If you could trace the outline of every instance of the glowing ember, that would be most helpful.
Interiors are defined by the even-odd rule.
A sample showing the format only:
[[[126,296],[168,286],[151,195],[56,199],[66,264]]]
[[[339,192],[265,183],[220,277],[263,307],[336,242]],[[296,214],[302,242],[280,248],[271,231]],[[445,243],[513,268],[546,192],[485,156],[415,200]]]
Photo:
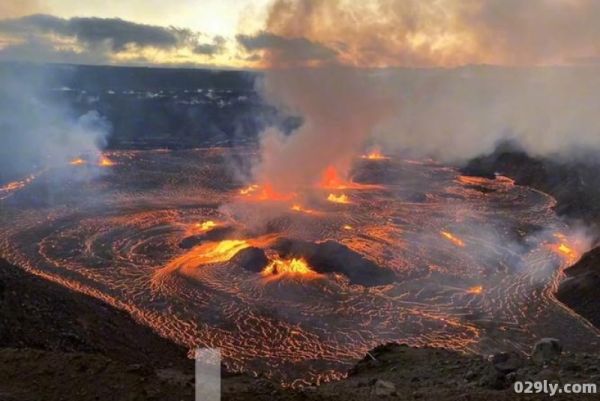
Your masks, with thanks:
[[[381,154],[379,150],[375,150],[365,155],[362,155],[361,158],[371,160],[386,160],[390,158],[388,157],[387,157],[382,154]]]
[[[353,230],[353,227],[349,225],[345,225],[344,224],[343,229],[348,230]]]
[[[74,165],[82,165],[86,163],[86,161],[84,159],[80,158],[75,158],[69,162],[69,164]]]
[[[463,247],[465,246],[465,244],[462,240],[458,238],[454,235],[446,231],[440,231],[440,233],[443,237],[447,239],[456,245],[456,246]]]
[[[483,293],[483,286],[479,285],[478,286],[474,286],[469,288],[467,291],[467,293],[474,294],[478,295]]]
[[[99,166],[106,167],[114,166],[115,164],[114,162],[107,157],[103,155],[101,155],[99,160],[98,163]]]
[[[254,200],[265,201],[287,201],[292,199],[297,195],[293,193],[282,193],[275,190],[271,184],[257,185],[259,184],[253,184],[241,190],[240,191],[240,195],[248,197]]]
[[[334,203],[338,203],[347,204],[351,203],[348,198],[345,194],[335,195],[330,193],[327,198],[327,200]]]
[[[261,273],[262,276],[268,279],[277,278],[281,278],[285,276],[290,277],[290,276],[310,279],[319,277],[320,275],[311,269],[307,263],[307,262],[302,259],[293,258],[288,260],[280,259],[273,259]]]

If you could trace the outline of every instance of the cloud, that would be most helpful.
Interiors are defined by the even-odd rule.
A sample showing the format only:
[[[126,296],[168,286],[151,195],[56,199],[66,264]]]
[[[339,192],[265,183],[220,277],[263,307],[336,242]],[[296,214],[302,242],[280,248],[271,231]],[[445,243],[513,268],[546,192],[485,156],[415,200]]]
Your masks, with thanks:
[[[178,52],[188,52],[188,54],[203,56],[212,56],[222,53],[225,49],[225,39],[219,36],[207,39],[206,35],[188,29],[141,24],[116,18],[91,18],[75,17],[67,19],[45,14],[37,14],[22,17],[0,20],[0,33],[7,44],[0,51],[0,59],[22,59],[40,61],[51,61],[89,63],[110,63],[116,60],[147,60],[148,65],[153,63],[148,58],[147,50],[153,50],[165,59],[180,59],[180,57],[168,57]]]
[[[223,53],[226,42],[225,38],[221,36],[214,36],[212,43],[204,43],[198,44],[193,48],[194,53],[199,54],[211,56],[216,54]]]
[[[29,14],[36,11],[36,9],[38,13],[42,7],[37,0],[21,0],[17,1],[4,1],[0,2],[0,19],[7,18],[12,18],[20,16]]]
[[[105,53],[101,51],[77,51],[73,49],[65,48],[55,48],[55,43],[43,37],[30,37],[27,41],[10,45],[0,50],[0,60],[24,60],[36,62],[71,63],[98,64],[106,63],[109,61]]]
[[[303,37],[285,37],[262,31],[254,35],[247,35],[241,34],[236,36],[237,40],[244,49],[250,52],[263,50],[267,52],[270,63],[277,63],[294,64],[310,62],[322,62],[335,59],[336,51],[322,44],[311,41]]]
[[[187,38],[189,34],[170,28],[135,23],[115,18],[76,18],[66,19],[44,14],[37,14],[19,18],[0,21],[0,32],[18,35],[43,34],[54,34],[62,36],[75,38],[81,43],[94,46],[108,42],[114,51],[120,51],[129,45],[145,47],[168,48],[175,47]]]

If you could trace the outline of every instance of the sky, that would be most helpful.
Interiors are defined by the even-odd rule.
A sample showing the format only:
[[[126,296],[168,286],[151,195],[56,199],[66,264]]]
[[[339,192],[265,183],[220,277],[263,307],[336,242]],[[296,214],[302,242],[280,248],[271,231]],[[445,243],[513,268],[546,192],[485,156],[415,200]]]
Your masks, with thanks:
[[[0,60],[20,60],[93,64],[202,67],[255,69],[318,66],[333,64],[373,68],[406,67],[451,67],[476,64],[487,64],[508,66],[597,64],[600,60],[600,1],[594,0],[322,0],[181,0],[170,2],[155,0],[3,0],[0,4]]]

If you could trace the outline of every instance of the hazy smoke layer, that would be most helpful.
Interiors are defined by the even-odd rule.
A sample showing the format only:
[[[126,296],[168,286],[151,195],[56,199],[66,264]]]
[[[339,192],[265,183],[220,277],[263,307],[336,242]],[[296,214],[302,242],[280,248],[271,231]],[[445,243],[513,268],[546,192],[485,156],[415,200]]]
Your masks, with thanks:
[[[277,130],[269,130],[263,136],[263,163],[257,170],[260,179],[283,185],[316,179],[327,165],[346,165],[372,133],[387,152],[405,150],[449,161],[461,161],[489,151],[502,139],[513,139],[533,154],[571,156],[579,152],[600,149],[600,116],[596,106],[600,101],[600,67],[550,67],[528,68],[466,67],[451,70],[439,69],[420,70],[398,69],[373,72],[336,68],[304,70],[285,70],[266,73],[264,94],[269,101],[290,106],[305,119],[304,125],[289,137],[283,137]]]
[[[549,155],[556,153],[565,156],[575,155],[582,150],[596,150],[600,148],[600,118],[596,106],[600,100],[600,67],[513,68],[472,67],[452,70],[408,71],[389,71],[381,78],[394,92],[394,117],[385,122],[385,127],[379,131],[379,136],[388,146],[413,150],[447,160],[466,159],[491,150],[497,142],[503,139],[514,139],[532,154]]]
[[[266,28],[256,39],[268,32],[279,38],[271,51],[263,39],[264,59],[272,69],[265,76],[265,98],[272,103],[289,107],[305,119],[304,125],[288,139],[272,129],[263,135],[263,163],[257,168],[258,178],[282,186],[314,180],[328,164],[344,165],[370,135],[375,133],[386,151],[405,149],[447,160],[466,159],[491,150],[498,141],[507,138],[520,142],[531,153],[572,155],[574,151],[600,148],[600,117],[596,107],[600,100],[600,67],[572,64],[593,63],[598,53],[600,2],[588,0],[540,0],[524,1],[502,0],[425,2],[409,0],[380,0],[360,3],[342,0],[278,0],[271,8]],[[292,45],[303,37],[309,45],[334,49],[335,58],[310,59],[286,58],[286,44]],[[469,63],[505,64],[504,67],[402,68],[396,66],[449,66]],[[391,67],[386,69],[344,68],[339,65],[362,67]],[[290,65],[316,67],[311,69],[289,69]]]
[[[300,37],[337,51],[337,60],[343,64],[364,67],[405,66],[454,66],[470,64],[521,65],[590,63],[600,61],[600,25],[597,20],[600,15],[600,3],[596,0],[455,0],[424,1],[420,0],[375,0],[365,1],[343,0],[276,0],[270,10],[266,31],[285,37]]]
[[[29,73],[19,72],[18,67],[4,65],[0,77],[0,172],[0,179],[11,179],[44,167],[65,165],[72,159],[83,155],[92,159],[99,156],[100,149],[106,145],[106,138],[110,131],[110,124],[95,111],[91,110],[82,115],[74,114],[67,105],[59,102],[57,98],[52,97],[43,72]]]

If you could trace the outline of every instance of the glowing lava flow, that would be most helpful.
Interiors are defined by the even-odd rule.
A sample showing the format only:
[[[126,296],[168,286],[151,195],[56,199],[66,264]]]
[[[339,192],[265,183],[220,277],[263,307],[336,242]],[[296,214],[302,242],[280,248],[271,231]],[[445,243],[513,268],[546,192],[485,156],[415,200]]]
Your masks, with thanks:
[[[6,199],[10,196],[15,192],[23,188],[29,184],[34,181],[37,176],[34,174],[32,174],[27,177],[21,180],[12,182],[0,187],[0,200]]]
[[[379,152],[381,151],[377,150],[374,150],[367,154],[361,156],[362,159],[375,160],[387,160],[390,159]]]
[[[239,191],[239,194],[252,200],[265,201],[288,201],[294,198],[297,195],[294,193],[282,193],[275,190],[271,184],[265,184],[261,185],[253,184]]]
[[[466,246],[465,245],[465,243],[463,241],[452,234],[446,231],[440,231],[440,233],[443,237],[447,239],[457,246],[462,247]]]
[[[107,167],[114,166],[115,164],[114,162],[104,155],[101,155],[98,162],[98,165],[102,167]]]
[[[273,235],[266,235],[264,236],[248,239],[231,239],[215,242],[204,243],[195,247],[188,252],[170,261],[161,271],[164,274],[181,267],[186,268],[195,268],[204,265],[227,262],[240,251],[252,246],[261,247],[266,247],[277,237]]]
[[[573,245],[570,244],[567,236],[561,233],[556,233],[552,235],[560,242],[548,245],[554,252],[558,254],[564,259],[567,264],[572,264],[576,262],[580,257],[581,253],[576,250]]]
[[[286,277],[290,278],[312,279],[320,277],[321,275],[310,268],[306,261],[297,258],[293,258],[288,260],[284,259],[275,259],[270,262],[261,273],[262,276],[268,280],[278,279]]]
[[[86,161],[82,158],[79,157],[79,158],[72,159],[69,163],[69,164],[74,165],[82,165],[86,163]]]
[[[364,189],[377,189],[382,187],[378,185],[360,184],[343,180],[339,175],[337,171],[334,166],[329,166],[324,171],[319,185],[321,188],[332,189],[337,189],[341,190],[346,189],[355,189],[359,190]]]
[[[250,247],[251,245],[247,240],[224,240],[219,242],[213,242],[200,245],[189,252],[172,261],[169,265],[178,265],[195,266],[216,263],[225,262],[229,260],[238,252],[243,249]]]
[[[217,223],[211,220],[208,220],[201,223],[196,223],[195,226],[198,229],[202,231],[207,231],[216,227],[217,227]]]
[[[335,203],[347,204],[351,203],[348,198],[347,195],[343,194],[337,195],[333,194],[329,194],[327,198],[328,201]]]
[[[307,214],[318,214],[319,212],[315,210],[305,208],[298,204],[293,204],[290,208],[290,210]]]
[[[193,235],[207,232],[216,228],[222,224],[216,222],[212,220],[206,220],[206,221],[185,225],[187,235]]]
[[[478,286],[474,286],[469,288],[466,293],[479,295],[483,293],[483,286],[479,285]]]

